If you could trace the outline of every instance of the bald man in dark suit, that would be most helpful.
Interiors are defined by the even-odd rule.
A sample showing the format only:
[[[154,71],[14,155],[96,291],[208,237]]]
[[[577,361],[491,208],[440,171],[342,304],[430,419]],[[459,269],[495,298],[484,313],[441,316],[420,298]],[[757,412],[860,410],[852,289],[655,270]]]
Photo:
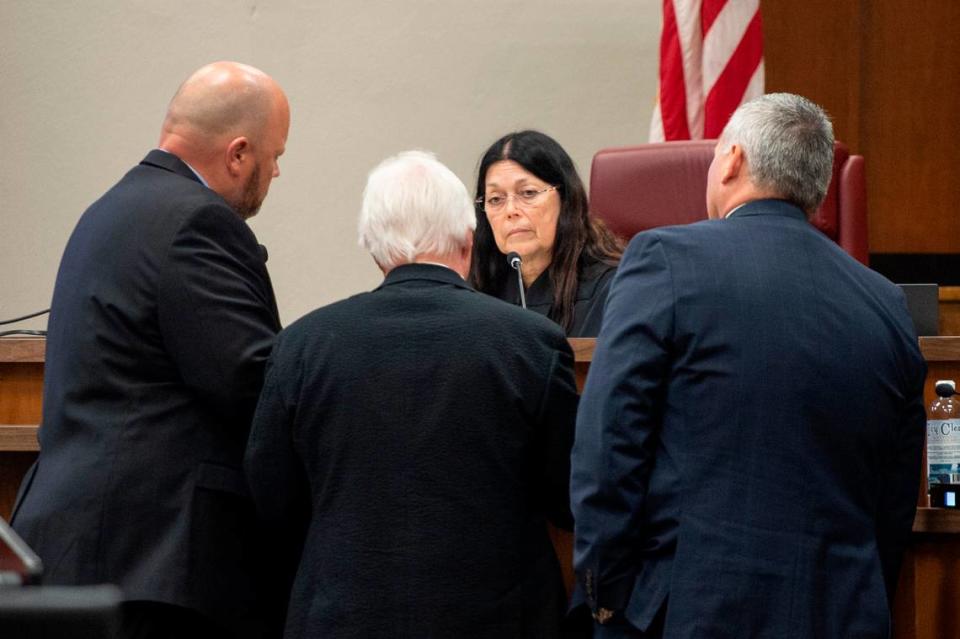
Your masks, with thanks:
[[[240,467],[250,422],[279,320],[263,251],[245,220],[256,213],[277,170],[289,126],[289,106],[281,88],[261,70],[223,61],[201,68],[182,85],[169,106],[158,147],[82,215],[65,249],[55,286],[49,325],[39,459],[24,480],[12,525],[44,560],[46,584],[116,583],[124,594],[124,637],[256,636],[262,628],[256,585],[253,510]]]

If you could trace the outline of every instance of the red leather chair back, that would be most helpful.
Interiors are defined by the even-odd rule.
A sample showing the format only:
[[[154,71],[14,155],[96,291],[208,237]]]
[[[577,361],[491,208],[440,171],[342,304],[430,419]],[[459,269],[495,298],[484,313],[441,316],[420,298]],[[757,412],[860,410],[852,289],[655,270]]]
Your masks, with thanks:
[[[590,198],[592,214],[603,220],[615,233],[627,239],[641,231],[660,226],[691,223],[707,218],[705,200],[707,173],[713,154],[716,140],[672,142],[604,149],[596,153],[592,162]],[[836,142],[833,175],[825,200],[811,220],[813,224],[864,265],[868,263],[866,199],[863,156],[851,155],[844,144]]]

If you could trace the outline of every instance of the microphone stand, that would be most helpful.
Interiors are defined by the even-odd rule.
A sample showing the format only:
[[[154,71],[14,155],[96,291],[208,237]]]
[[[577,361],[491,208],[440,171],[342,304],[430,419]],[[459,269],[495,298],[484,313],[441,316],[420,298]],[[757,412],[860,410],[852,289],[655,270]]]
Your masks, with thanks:
[[[516,270],[521,303],[522,308],[526,309],[525,293],[521,270],[522,260],[520,256],[515,252],[510,252],[507,257],[509,266]]]

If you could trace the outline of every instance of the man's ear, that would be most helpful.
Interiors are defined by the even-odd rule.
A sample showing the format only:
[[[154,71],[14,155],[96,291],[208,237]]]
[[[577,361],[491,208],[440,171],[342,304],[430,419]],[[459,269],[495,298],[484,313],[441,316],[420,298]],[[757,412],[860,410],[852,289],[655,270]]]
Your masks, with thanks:
[[[745,172],[745,157],[743,153],[743,149],[737,144],[733,144],[723,161],[722,168],[720,175],[720,180],[722,184],[726,184],[739,178]]]
[[[242,174],[245,163],[249,160],[250,146],[248,138],[243,136],[233,139],[226,148],[225,159],[228,172],[235,177]]]
[[[381,264],[375,257],[371,256],[379,270],[381,271],[384,276],[388,275],[392,268],[388,268]]]
[[[474,242],[475,232],[471,229],[467,234],[466,240],[461,248],[461,255],[468,265],[471,261]]]

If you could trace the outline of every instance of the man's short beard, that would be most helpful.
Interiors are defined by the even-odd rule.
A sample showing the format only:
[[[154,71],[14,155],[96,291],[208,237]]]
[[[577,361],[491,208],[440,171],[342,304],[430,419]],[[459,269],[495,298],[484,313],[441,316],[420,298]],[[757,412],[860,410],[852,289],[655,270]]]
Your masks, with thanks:
[[[231,205],[242,219],[246,220],[254,216],[259,211],[263,200],[258,193],[260,174],[260,164],[257,163],[245,184],[239,201],[232,202]]]

